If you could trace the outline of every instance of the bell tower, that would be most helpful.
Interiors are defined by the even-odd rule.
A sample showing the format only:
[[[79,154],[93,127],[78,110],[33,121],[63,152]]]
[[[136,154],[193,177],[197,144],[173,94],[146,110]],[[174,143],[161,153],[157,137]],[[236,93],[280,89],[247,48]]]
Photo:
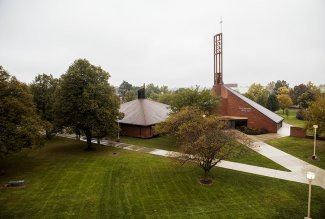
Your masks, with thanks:
[[[214,84],[213,89],[214,93],[218,96],[222,96],[223,79],[223,44],[222,39],[223,41],[222,28],[222,19],[220,16],[220,33],[215,35],[214,38]]]
[[[222,75],[223,66],[222,47],[222,33],[221,33],[214,35],[214,85],[221,84],[223,84],[223,73]]]

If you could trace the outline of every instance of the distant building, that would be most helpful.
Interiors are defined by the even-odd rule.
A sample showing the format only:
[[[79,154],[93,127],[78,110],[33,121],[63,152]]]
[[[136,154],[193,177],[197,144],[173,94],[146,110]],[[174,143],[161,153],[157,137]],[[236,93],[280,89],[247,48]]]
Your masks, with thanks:
[[[121,135],[134,137],[145,138],[150,138],[154,136],[155,132],[154,128],[156,124],[165,121],[169,114],[170,110],[170,106],[165,104],[160,103],[155,101],[147,100],[145,97],[145,88],[143,88],[138,91],[138,99],[128,102],[121,104],[120,112],[124,113],[124,118],[119,121],[121,131]]]
[[[214,83],[213,90],[214,94],[221,98],[221,104],[219,114],[223,119],[228,121],[232,127],[247,126],[248,128],[263,129],[267,130],[269,132],[276,133],[278,129],[282,127],[283,118],[255,102],[242,95],[224,84],[223,82],[222,63],[222,33],[215,35],[214,40]]]

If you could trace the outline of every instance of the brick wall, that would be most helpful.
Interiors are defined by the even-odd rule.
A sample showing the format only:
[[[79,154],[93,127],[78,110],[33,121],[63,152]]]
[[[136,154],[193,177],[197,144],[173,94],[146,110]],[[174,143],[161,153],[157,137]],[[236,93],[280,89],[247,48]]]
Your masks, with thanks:
[[[298,127],[291,126],[290,129],[290,136],[294,137],[305,138],[306,136],[306,129]]]
[[[133,137],[144,138],[149,138],[153,137],[153,131],[152,126],[142,126],[126,124],[120,124],[121,134],[121,135]]]
[[[248,117],[247,126],[249,128],[265,129],[269,132],[276,133],[277,131],[277,123],[270,119],[266,116],[238,97],[230,92],[225,88],[221,85],[221,90],[219,92],[221,91],[221,104],[219,114],[223,116],[229,116]],[[220,85],[215,85],[217,86],[215,87],[220,86]]]

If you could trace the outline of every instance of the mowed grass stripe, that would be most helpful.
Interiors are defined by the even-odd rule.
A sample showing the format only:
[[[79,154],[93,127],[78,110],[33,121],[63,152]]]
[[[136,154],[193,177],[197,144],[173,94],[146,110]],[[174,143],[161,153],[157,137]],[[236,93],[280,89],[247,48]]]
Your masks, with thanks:
[[[100,178],[102,170],[100,160],[102,159],[100,158],[96,161],[94,161],[92,157],[87,160],[88,165],[87,165],[80,170],[84,173],[80,174],[79,175],[75,182],[73,181],[70,183],[75,183],[75,186],[78,187],[77,191],[78,191],[73,198],[79,200],[83,200],[80,204],[78,214],[79,212],[78,217],[84,217],[87,215],[89,216],[94,215],[96,214],[98,199],[98,191],[99,183],[96,179]],[[86,215],[85,214],[84,212],[86,212]]]
[[[110,216],[109,205],[111,204],[109,203],[110,199],[109,196],[114,192],[112,191],[114,187],[110,185],[112,185],[112,179],[113,169],[115,169],[118,161],[117,157],[111,164],[110,168],[105,168],[107,169],[103,170],[103,175],[102,179],[100,196],[98,208],[100,209],[98,211],[99,215],[108,216],[106,217]]]
[[[58,192],[60,184],[64,184],[69,178],[67,170],[71,165],[71,163],[67,164],[64,162],[62,162],[58,165],[54,164],[50,164],[47,168],[42,169],[43,174],[47,173],[45,176],[47,180],[43,183],[39,189],[34,192],[34,199],[38,199],[40,207],[38,211],[34,213],[36,217],[40,217],[44,216],[44,210],[46,209],[51,212],[51,208],[53,208],[56,204],[58,199],[65,199],[62,194],[66,193]],[[60,212],[64,212],[66,206],[60,206],[61,208]],[[27,200],[26,199],[26,204],[32,203]],[[32,209],[36,209],[33,205]],[[28,209],[28,206],[23,207]],[[53,172],[53,167],[55,169]],[[30,182],[33,183],[35,182]]]
[[[119,205],[120,212],[123,212],[123,217],[128,218],[132,217],[132,207],[133,203],[129,200],[129,196],[130,196],[132,200],[132,191],[133,193],[132,185],[134,182],[134,178],[131,176],[134,176],[134,168],[131,163],[130,164],[128,160],[127,163],[129,164],[124,165],[120,165],[120,169],[126,174],[119,177],[118,176],[119,182],[117,183],[121,184],[121,189],[119,189],[118,195],[120,202],[120,207]],[[127,168],[124,167],[126,166]],[[132,179],[127,179],[130,178]]]
[[[171,212],[175,212],[176,210],[174,205],[170,206],[167,208],[164,206],[160,206],[162,205],[158,204],[164,200],[167,202],[171,202],[173,198],[177,198],[177,195],[174,195],[177,193],[178,187],[174,185],[174,194],[170,194],[170,191],[165,190],[165,191],[161,189],[162,185],[167,177],[162,177],[166,171],[166,169],[164,165],[162,165],[159,169],[160,173],[158,175],[156,165],[149,165],[150,180],[148,183],[147,187],[152,189],[151,193],[153,194],[152,201],[155,205],[152,206],[151,211],[152,216],[156,217],[160,215],[163,216],[170,217],[171,213]],[[153,182],[151,186],[150,181]]]

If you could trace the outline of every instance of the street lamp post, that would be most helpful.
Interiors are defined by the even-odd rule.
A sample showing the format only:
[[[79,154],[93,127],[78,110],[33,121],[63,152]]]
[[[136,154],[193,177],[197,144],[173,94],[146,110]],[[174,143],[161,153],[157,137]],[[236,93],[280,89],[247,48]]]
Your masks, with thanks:
[[[117,142],[120,142],[119,129],[119,118],[117,115]]]
[[[120,142],[120,132],[119,134],[120,130],[119,123],[120,115],[118,115],[117,118],[117,142]],[[119,108],[122,102],[122,99],[124,98],[120,97],[119,98]]]
[[[318,158],[317,157],[315,153],[316,151],[316,136],[318,125],[313,125],[314,131],[314,152],[312,156],[312,160],[313,158],[314,160]]]
[[[307,178],[309,182],[309,188],[308,203],[308,208],[307,217],[304,217],[304,219],[312,219],[310,218],[310,214],[311,198],[311,183],[314,178],[315,180],[315,174],[312,172],[307,172]]]

